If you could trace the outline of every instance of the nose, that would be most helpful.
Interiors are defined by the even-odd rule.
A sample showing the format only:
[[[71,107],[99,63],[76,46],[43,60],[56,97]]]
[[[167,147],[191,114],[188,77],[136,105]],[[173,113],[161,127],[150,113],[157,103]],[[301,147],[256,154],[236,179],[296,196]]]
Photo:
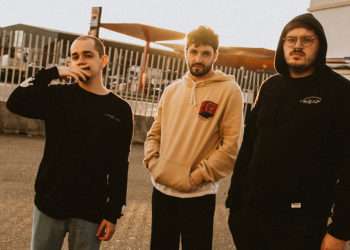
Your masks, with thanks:
[[[294,47],[299,48],[303,48],[304,46],[301,38],[298,38],[294,46]]]
[[[76,59],[76,64],[79,66],[85,65],[86,63],[84,57],[85,56],[79,56],[77,60]]]
[[[203,59],[200,53],[198,53],[198,54],[194,56],[194,61],[197,63],[201,63]]]
[[[79,59],[77,63],[78,66],[81,66],[85,64],[84,60],[80,58]]]

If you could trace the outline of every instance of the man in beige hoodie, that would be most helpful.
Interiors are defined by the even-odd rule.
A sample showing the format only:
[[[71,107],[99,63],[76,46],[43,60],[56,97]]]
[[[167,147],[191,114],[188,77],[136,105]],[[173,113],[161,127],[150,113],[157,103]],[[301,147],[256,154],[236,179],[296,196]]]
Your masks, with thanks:
[[[182,79],[177,80],[165,89],[158,106],[158,111],[145,143],[145,153],[144,162],[150,173],[152,182],[154,186],[152,200],[152,225],[151,250],[178,250],[181,236],[182,250],[199,249],[204,250],[212,248],[213,219],[215,208],[215,200],[218,187],[218,181],[231,173],[240,145],[243,125],[243,102],[240,88],[233,78],[219,71],[214,71],[213,67],[218,55],[218,36],[209,28],[201,26],[187,34],[185,53],[186,62],[189,70]]]

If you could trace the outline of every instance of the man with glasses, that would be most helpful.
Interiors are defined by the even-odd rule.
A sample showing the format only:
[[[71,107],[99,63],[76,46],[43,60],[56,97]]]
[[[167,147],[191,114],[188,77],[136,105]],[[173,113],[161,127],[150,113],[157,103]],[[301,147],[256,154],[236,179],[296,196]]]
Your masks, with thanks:
[[[226,204],[230,209],[229,226],[238,250],[327,250],[344,250],[345,240],[350,240],[350,82],[331,70],[326,64],[327,41],[321,24],[310,14],[304,14],[296,17],[287,24],[282,32],[276,53],[275,66],[278,73],[267,80],[261,88],[253,110],[247,122],[242,146],[239,153]]]

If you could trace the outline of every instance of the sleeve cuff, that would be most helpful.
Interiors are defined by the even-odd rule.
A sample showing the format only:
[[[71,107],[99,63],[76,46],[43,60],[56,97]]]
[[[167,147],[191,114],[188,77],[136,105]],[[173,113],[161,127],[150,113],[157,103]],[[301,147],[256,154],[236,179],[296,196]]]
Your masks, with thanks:
[[[122,215],[123,217],[122,209],[118,209],[118,210],[113,212],[109,211],[105,211],[104,216],[103,214],[103,219],[105,219],[109,221],[114,224],[116,224],[118,218],[119,219]]]
[[[349,226],[345,228],[339,225],[334,224],[336,223],[331,223],[328,227],[328,233],[335,237],[335,238],[340,239],[346,241],[350,240],[350,231]]]
[[[201,171],[200,168],[198,168],[194,170],[190,175],[190,181],[192,185],[197,186],[201,184],[202,184],[202,183],[204,179],[202,173],[201,175]]]
[[[40,86],[46,86],[52,81],[50,80],[58,79],[59,77],[59,75],[58,68],[55,66],[47,69],[42,69],[38,71],[35,77],[35,84],[39,85]]]

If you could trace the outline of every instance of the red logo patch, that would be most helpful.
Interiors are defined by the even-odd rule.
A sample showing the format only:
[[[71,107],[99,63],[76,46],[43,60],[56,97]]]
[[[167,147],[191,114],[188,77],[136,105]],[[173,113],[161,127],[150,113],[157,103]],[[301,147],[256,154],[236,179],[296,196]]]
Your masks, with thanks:
[[[208,118],[214,116],[215,113],[217,109],[218,104],[215,103],[211,101],[203,101],[200,107],[199,115],[204,116],[202,117]]]

